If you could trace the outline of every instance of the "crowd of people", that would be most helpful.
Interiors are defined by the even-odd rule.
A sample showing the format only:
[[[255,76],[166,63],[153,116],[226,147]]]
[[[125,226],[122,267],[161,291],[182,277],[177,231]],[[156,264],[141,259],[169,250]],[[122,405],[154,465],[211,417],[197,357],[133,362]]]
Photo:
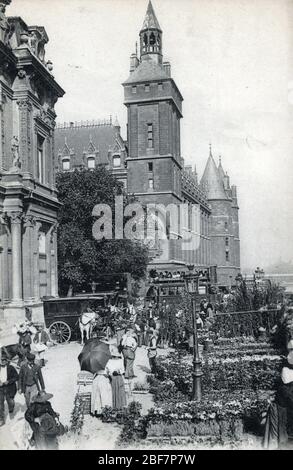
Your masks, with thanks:
[[[134,373],[134,366],[137,349],[142,347],[146,349],[151,373],[156,374],[157,370],[157,366],[156,362],[159,333],[159,323],[158,318],[152,316],[151,310],[147,312],[136,313],[134,309],[130,309],[129,318],[126,320],[119,317],[115,329],[116,344],[110,344],[111,358],[107,363],[105,368],[96,372],[93,379],[91,401],[91,413],[95,416],[100,416],[104,406],[109,406],[115,409],[120,409],[127,406],[126,392],[125,387],[125,381],[130,381],[136,377]],[[106,342],[109,338],[103,338]]]
[[[5,425],[5,402],[7,403],[9,415],[12,419],[15,409],[15,398],[17,393],[23,395],[26,407],[24,417],[27,423],[29,423],[32,433],[28,443],[32,447],[43,450],[46,449],[58,449],[58,436],[67,430],[59,421],[59,415],[53,409],[49,401],[54,396],[46,392],[42,369],[45,365],[44,353],[48,346],[52,341],[43,324],[34,324],[31,319],[27,319],[21,324],[15,325],[14,330],[18,336],[18,344],[1,347],[0,368],[0,426]],[[17,364],[13,361],[17,357]]]

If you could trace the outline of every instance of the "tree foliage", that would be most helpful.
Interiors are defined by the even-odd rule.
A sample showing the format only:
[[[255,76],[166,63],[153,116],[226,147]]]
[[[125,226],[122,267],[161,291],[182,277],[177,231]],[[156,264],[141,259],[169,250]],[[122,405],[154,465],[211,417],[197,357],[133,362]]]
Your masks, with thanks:
[[[92,234],[92,229],[95,219],[92,215],[92,210],[96,204],[106,204],[111,207],[114,221],[115,209],[115,196],[122,195],[124,207],[131,200],[123,193],[122,186],[103,166],[92,171],[86,169],[57,174],[57,187],[59,194],[59,199],[62,205],[58,218],[59,225],[58,230],[58,262],[59,284],[61,293],[65,294],[71,285],[75,291],[83,289],[89,291],[89,285],[97,276],[105,274],[128,272],[134,279],[138,280],[144,277],[145,272],[148,261],[148,248],[140,242],[126,239],[116,240],[96,240]]]

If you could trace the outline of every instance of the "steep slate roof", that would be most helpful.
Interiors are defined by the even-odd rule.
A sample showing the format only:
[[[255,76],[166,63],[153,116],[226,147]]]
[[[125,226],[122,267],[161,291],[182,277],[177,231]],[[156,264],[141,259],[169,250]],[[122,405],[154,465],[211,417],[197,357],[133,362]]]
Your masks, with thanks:
[[[87,151],[91,149],[91,142],[95,149],[99,151],[100,163],[108,164],[108,152],[110,147],[113,148],[117,137],[117,130],[111,123],[106,125],[78,126],[59,128],[55,128],[55,151],[56,157],[64,148],[65,144],[67,144],[68,148],[73,150],[75,155],[81,158],[84,150]],[[124,143],[118,133],[118,139],[124,147]]]
[[[210,153],[203,175],[201,181],[201,186],[205,191],[207,195],[207,200],[226,200],[227,198],[222,180],[217,167],[213,158],[212,153]]]
[[[141,31],[148,29],[157,29],[161,31],[161,29],[158,21],[155,14],[151,1],[149,1],[149,2],[146,14]]]
[[[143,60],[134,71],[130,74],[129,78],[125,82],[125,84],[135,83],[147,81],[152,80],[157,80],[170,79],[166,73],[162,65],[158,64],[150,58]]]

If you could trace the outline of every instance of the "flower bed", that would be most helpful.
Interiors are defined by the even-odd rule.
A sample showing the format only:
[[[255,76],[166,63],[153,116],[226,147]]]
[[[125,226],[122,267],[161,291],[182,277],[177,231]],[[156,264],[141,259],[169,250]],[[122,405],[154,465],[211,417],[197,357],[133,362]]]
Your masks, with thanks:
[[[108,406],[104,407],[102,410],[101,418],[103,422],[117,422],[117,424],[125,424],[130,421],[134,421],[140,418],[142,405],[138,402],[133,401],[126,407],[118,410]]]
[[[83,398],[79,395],[77,394],[75,398],[73,410],[71,415],[71,419],[70,424],[71,422],[70,431],[71,433],[79,435],[81,433],[84,420],[84,414],[85,402]]]
[[[171,401],[160,406],[150,410],[146,418],[147,422],[147,435],[153,435],[155,429],[157,433],[161,426],[161,430],[164,435],[172,430],[178,435],[178,430],[182,428],[184,433],[188,431],[191,435],[193,430],[194,434],[201,436],[218,436],[220,440],[233,439],[241,439],[245,428],[245,423],[250,421],[260,422],[263,414],[267,409],[270,400],[272,396],[272,392],[263,392],[259,393],[251,391],[246,391],[229,394],[228,392],[222,393],[213,392],[205,396],[200,403],[194,402],[181,402]]]
[[[241,356],[223,359],[213,358],[210,354],[206,356],[202,366],[203,373],[202,380],[203,393],[213,390],[244,390],[248,389],[255,390],[272,390],[276,388],[280,381],[280,372],[282,364],[282,359],[278,356],[261,355]],[[150,388],[150,392],[154,394],[154,400],[158,402],[166,400],[169,396],[172,398],[178,395],[178,399],[182,399],[182,395],[189,396],[191,392],[192,384],[192,369],[193,371],[192,359],[191,355],[175,352],[166,357],[158,358],[159,370],[157,376],[158,380],[148,379],[153,381]]]

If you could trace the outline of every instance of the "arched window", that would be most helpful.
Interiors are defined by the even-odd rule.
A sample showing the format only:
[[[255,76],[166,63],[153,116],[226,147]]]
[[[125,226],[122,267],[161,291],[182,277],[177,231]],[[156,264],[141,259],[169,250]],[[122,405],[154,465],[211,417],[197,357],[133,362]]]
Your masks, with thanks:
[[[149,40],[150,46],[150,51],[154,51],[155,50],[156,38],[154,34],[155,33],[151,33],[150,38],[150,42]]]
[[[148,37],[146,33],[145,33],[143,37],[143,51],[145,52],[147,50],[148,42]]]

